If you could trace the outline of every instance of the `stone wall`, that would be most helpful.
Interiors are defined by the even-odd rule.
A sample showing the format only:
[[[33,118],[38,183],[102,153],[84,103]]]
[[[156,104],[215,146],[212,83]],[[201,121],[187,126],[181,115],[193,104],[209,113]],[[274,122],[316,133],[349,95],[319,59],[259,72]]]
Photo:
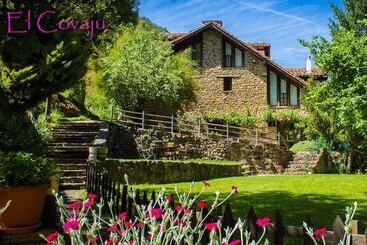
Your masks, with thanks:
[[[245,171],[252,174],[257,173],[283,173],[292,158],[292,152],[284,149],[280,149],[273,145],[252,145],[243,140],[233,139],[226,140],[224,137],[210,137],[200,136],[193,134],[175,134],[174,139],[167,133],[155,132],[155,137],[159,139],[167,139],[174,142],[176,150],[176,159],[182,159],[199,158],[203,159],[224,160],[232,160],[241,162],[248,167]],[[146,131],[115,125],[113,138],[110,142],[110,157],[117,158],[139,158],[140,146],[139,144],[140,138],[145,137]]]
[[[197,94],[197,103],[192,108],[192,112],[201,114],[210,111],[225,112],[229,110],[234,110],[240,112],[244,112],[248,109],[254,114],[260,113],[263,108],[267,106],[267,66],[263,61],[247,52],[244,53],[244,67],[238,68],[222,68],[222,38],[219,33],[212,31],[207,31],[203,33],[203,67],[201,71],[199,86]],[[223,91],[223,77],[232,77],[232,91]]]
[[[241,175],[241,165],[221,165],[190,162],[157,160],[129,160],[107,159],[97,164],[102,168],[107,170],[112,177],[123,181],[125,173],[129,176],[129,180],[132,184],[147,183],[168,183],[183,182],[200,181],[217,178]]]

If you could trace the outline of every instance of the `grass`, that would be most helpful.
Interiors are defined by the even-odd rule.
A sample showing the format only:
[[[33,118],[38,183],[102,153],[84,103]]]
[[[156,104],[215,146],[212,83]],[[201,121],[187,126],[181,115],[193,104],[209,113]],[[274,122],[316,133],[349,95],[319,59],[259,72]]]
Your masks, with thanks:
[[[271,176],[262,176],[236,177],[217,179],[209,181],[211,187],[205,190],[202,199],[209,201],[213,200],[215,191],[219,190],[223,196],[229,193],[232,185],[238,186],[239,193],[230,198],[230,204],[236,217],[246,217],[247,210],[250,206],[254,206],[258,217],[263,216],[267,216],[274,217],[275,210],[279,209],[282,211],[284,224],[301,226],[307,212],[310,216],[312,221],[315,226],[320,226],[324,225],[331,229],[331,225],[336,215],[340,215],[344,220],[344,207],[358,201],[358,209],[355,217],[360,223],[360,233],[364,233],[367,223],[367,176],[363,175],[302,175],[298,176],[294,175],[273,175]],[[178,183],[165,185],[169,192],[173,192],[176,185],[180,191],[187,191],[189,187],[189,183]],[[137,188],[150,191],[160,189],[162,185],[139,185]],[[196,183],[193,191],[198,192],[202,187],[202,183]]]
[[[307,151],[312,152],[316,150],[315,142],[314,141],[304,140],[306,141],[301,141],[293,145],[290,149],[290,151],[294,152],[294,153],[302,151]]]

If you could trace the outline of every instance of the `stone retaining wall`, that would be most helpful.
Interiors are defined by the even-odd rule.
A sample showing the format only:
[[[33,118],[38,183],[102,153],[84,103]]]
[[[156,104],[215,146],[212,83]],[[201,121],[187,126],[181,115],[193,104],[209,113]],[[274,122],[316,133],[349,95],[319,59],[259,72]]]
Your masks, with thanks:
[[[116,178],[122,181],[126,173],[129,177],[129,181],[134,184],[143,183],[170,183],[181,182],[200,181],[217,178],[241,175],[241,165],[223,165],[209,164],[190,162],[175,161],[155,160],[131,160],[107,159],[97,164],[98,166],[108,171],[112,178]]]

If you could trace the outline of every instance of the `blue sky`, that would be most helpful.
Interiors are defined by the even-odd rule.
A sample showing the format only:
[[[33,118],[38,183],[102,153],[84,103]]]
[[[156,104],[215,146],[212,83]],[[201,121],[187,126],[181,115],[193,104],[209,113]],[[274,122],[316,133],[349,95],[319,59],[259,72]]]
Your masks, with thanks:
[[[147,17],[157,24],[166,28],[171,32],[188,32],[201,24],[202,20],[207,19],[218,19],[223,21],[224,27],[240,38],[246,41],[250,41],[259,42],[263,41],[272,43],[271,52],[272,59],[278,62],[285,67],[300,67],[305,66],[306,57],[309,51],[298,43],[299,38],[308,40],[312,35],[320,35],[328,38],[328,22],[332,14],[329,0],[220,0],[141,0],[140,15]],[[338,6],[342,6],[342,0],[333,0]]]

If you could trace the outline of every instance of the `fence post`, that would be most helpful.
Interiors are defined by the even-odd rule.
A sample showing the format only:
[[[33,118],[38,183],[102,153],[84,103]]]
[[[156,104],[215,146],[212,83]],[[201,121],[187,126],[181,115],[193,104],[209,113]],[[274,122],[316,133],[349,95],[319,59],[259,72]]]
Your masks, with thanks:
[[[332,225],[333,231],[333,244],[338,244],[339,241],[343,238],[344,234],[344,224],[339,215],[335,218],[335,219]]]
[[[276,210],[275,214],[274,231],[274,244],[277,245],[283,245],[284,243],[283,238],[285,233],[284,231],[284,227],[282,217],[280,210]]]
[[[142,114],[142,129],[145,129],[145,111],[143,111]]]
[[[227,121],[226,128],[226,136],[228,142],[229,139],[229,124]]]
[[[255,211],[253,207],[250,207],[250,208],[247,215],[247,222],[248,226],[247,230],[251,232],[250,237],[250,242],[255,241],[257,241],[257,227],[256,223],[257,217],[255,213]]]
[[[171,119],[171,133],[173,137],[174,131],[174,117],[172,114]]]
[[[258,129],[256,127],[256,145],[258,145]]]

